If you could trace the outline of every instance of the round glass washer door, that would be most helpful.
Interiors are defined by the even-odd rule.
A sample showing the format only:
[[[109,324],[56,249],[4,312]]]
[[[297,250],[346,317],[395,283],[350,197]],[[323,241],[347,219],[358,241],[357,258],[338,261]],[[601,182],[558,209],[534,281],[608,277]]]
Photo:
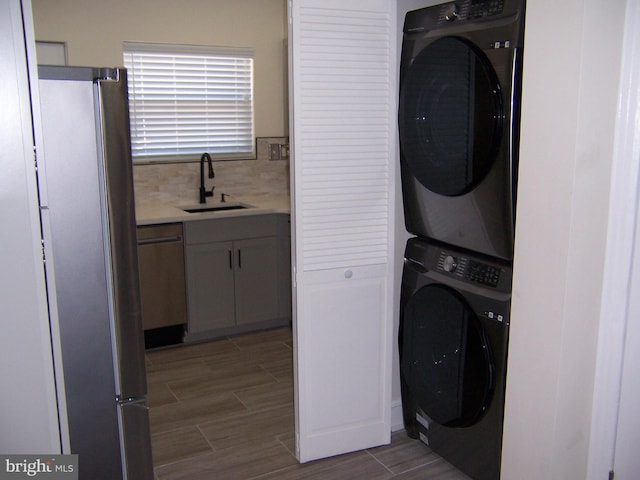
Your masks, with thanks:
[[[502,96],[498,79],[486,55],[476,46],[464,39],[457,37],[444,37],[427,45],[417,56],[403,76],[399,104],[399,132],[402,155],[412,174],[424,187],[435,193],[447,196],[460,196],[470,191],[487,175],[496,158],[502,136],[503,116]]]
[[[433,284],[421,288],[408,300],[403,310],[403,331],[401,363],[402,373],[416,405],[434,422],[449,427],[467,427],[476,424],[487,409],[493,392],[495,367],[488,341],[478,318],[462,296],[454,290],[443,285]]]

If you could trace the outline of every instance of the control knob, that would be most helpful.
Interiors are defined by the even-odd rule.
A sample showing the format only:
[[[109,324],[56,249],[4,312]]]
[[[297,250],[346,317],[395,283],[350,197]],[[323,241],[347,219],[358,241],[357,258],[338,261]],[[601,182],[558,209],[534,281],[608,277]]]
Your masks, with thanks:
[[[449,255],[444,258],[443,265],[443,267],[445,271],[451,273],[455,271],[458,265],[457,260],[454,256]]]
[[[457,4],[455,3],[451,3],[453,4],[448,5],[444,15],[445,20],[449,22],[452,22],[458,19],[459,15],[459,9]]]

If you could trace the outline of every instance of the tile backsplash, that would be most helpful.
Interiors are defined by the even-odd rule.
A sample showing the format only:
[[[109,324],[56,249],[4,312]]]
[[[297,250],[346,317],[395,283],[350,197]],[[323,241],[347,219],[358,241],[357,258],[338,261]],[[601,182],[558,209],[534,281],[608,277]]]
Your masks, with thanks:
[[[289,160],[269,160],[269,143],[288,143],[287,137],[262,137],[257,139],[257,160],[220,161],[214,162],[215,179],[204,178],[207,190],[215,186],[215,198],[224,193],[230,195],[260,197],[289,195]],[[200,183],[200,163],[175,163],[173,164],[153,164],[133,165],[136,203],[157,203],[173,205],[197,203]]]

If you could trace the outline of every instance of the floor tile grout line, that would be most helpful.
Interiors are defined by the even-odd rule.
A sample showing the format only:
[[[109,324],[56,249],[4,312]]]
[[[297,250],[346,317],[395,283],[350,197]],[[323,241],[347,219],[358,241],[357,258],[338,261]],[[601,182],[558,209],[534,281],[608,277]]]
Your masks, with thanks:
[[[175,356],[179,358],[173,358],[169,360],[159,362],[153,360],[152,357],[157,356],[162,352],[180,352],[180,349],[184,349],[188,352],[190,348],[209,343],[215,343],[220,341],[223,339],[217,339],[219,340],[205,341],[192,345],[184,344],[178,345],[163,349],[155,350],[149,350],[145,352],[146,359],[154,366],[157,367],[167,364],[171,364],[177,361],[184,361],[195,360],[202,361],[210,357],[228,353],[229,352],[218,352],[200,353],[193,355],[183,355],[175,354]],[[240,352],[240,348],[233,342],[226,338],[227,343],[233,348],[235,352]]]
[[[192,460],[212,455],[216,452],[212,451],[211,452],[199,453],[189,457],[186,459],[180,459],[176,460],[160,465],[154,465],[153,468],[155,474],[159,476],[157,470],[172,466],[186,461],[187,460]]]
[[[248,412],[250,412],[252,411],[250,407],[244,402],[242,400],[237,394],[236,391],[233,391],[232,394],[242,405]]]
[[[289,453],[297,462],[297,459],[294,451],[293,453],[286,444],[280,437],[282,435],[276,435],[276,439]],[[295,428],[294,430],[294,437],[295,435]],[[295,440],[294,442],[294,448],[295,446]]]
[[[272,471],[259,474],[257,476],[253,476],[246,479],[247,480],[259,480],[268,476],[274,475],[287,470],[292,467],[286,466]]]
[[[206,424],[206,422],[203,424],[198,424],[197,423],[196,428],[200,433],[210,447],[212,451],[213,452],[217,452],[219,451],[211,442],[204,432],[201,427]]]
[[[173,404],[178,404],[182,403],[182,401],[178,396],[176,393],[169,384],[169,382],[163,382],[164,385],[171,395],[175,398],[176,402]]]
[[[412,472],[413,471],[423,468],[427,466],[439,463],[445,462],[444,458],[438,457],[424,463],[420,464],[398,473],[397,475],[399,475]]]
[[[373,458],[376,462],[382,466],[390,473],[394,476],[396,475],[389,467],[376,457],[373,453],[368,450],[370,449],[365,449],[366,453]]]
[[[261,369],[268,375],[273,378],[276,383],[281,383],[279,379],[266,368],[265,368],[263,364],[257,364],[257,366]]]

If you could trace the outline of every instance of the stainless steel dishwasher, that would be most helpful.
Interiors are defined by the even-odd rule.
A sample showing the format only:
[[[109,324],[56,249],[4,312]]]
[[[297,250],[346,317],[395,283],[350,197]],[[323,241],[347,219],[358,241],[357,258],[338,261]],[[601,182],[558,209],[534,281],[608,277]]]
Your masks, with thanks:
[[[137,230],[140,283],[143,325],[145,331],[183,325],[187,323],[183,236],[182,223],[156,225],[139,226]]]

